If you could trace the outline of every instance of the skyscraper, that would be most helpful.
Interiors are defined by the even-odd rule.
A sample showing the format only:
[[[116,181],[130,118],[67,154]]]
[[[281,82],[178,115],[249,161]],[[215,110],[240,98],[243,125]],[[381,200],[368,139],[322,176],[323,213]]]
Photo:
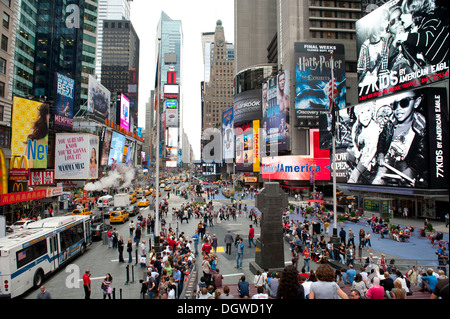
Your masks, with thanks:
[[[101,83],[113,94],[118,93],[123,93],[130,99],[130,123],[135,126],[130,125],[130,132],[137,128],[138,120],[138,112],[139,58],[140,40],[130,20],[103,20],[103,40],[101,77],[102,79]]]
[[[98,15],[98,30],[97,35],[96,58],[96,69],[95,73],[97,78],[97,80],[101,81],[102,50],[103,48],[103,20],[130,20],[130,0],[99,0]]]
[[[222,111],[233,106],[233,88],[234,66],[234,48],[232,44],[225,41],[224,28],[221,21],[219,19],[216,24],[214,42],[210,44],[212,48],[212,55],[209,81],[204,83],[204,105],[202,115],[202,130],[208,128],[220,126],[222,121]]]

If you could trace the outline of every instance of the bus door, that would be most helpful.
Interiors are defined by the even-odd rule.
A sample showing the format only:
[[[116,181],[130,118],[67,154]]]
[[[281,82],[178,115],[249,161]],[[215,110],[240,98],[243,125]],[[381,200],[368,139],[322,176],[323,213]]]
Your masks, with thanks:
[[[58,259],[59,253],[59,247],[57,239],[58,238],[57,234],[55,234],[48,238],[49,242],[49,254],[48,254],[52,262],[51,261],[52,266],[52,270],[54,270],[58,268],[59,266],[59,257]]]
[[[92,222],[93,221],[89,220],[87,221],[86,221],[84,229],[85,229],[85,234],[86,246],[90,246],[88,245],[92,244],[92,238],[91,231],[92,233],[91,226]]]

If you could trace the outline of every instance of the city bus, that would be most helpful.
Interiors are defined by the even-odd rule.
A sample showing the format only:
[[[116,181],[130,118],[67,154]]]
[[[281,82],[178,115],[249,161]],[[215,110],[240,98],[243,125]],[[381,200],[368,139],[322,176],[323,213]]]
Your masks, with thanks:
[[[35,222],[26,229],[20,230],[0,239],[0,298],[14,298],[20,296],[30,289],[41,286],[45,277],[64,265],[73,258],[84,253],[87,247],[92,243],[91,232],[91,221],[90,216],[77,215],[79,216],[62,216],[46,218]]]

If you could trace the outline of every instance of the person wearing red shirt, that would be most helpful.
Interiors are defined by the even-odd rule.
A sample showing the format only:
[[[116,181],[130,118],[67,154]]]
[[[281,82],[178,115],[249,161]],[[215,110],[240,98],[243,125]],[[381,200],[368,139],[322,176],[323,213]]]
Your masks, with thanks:
[[[384,299],[385,293],[384,287],[380,286],[380,280],[378,277],[374,277],[373,280],[373,284],[368,290],[366,294],[367,297],[371,299]]]
[[[212,246],[210,242],[206,240],[202,247],[202,251],[207,255],[209,255],[212,249]]]
[[[250,223],[249,228],[250,226],[248,238],[249,242],[249,248],[253,247],[251,246],[252,242],[253,244],[256,248],[256,245],[254,241],[254,229],[252,225]]]
[[[90,278],[91,274],[89,269],[88,268],[83,276],[83,283],[85,294],[85,299],[90,299],[91,291],[91,282]]]

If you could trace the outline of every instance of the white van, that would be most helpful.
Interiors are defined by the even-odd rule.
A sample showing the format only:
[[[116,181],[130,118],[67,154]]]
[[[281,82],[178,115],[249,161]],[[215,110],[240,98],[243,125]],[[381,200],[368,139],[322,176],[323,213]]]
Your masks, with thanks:
[[[101,197],[100,197],[97,202],[97,206],[99,209],[109,207],[114,206],[114,197],[110,195],[106,195]]]

